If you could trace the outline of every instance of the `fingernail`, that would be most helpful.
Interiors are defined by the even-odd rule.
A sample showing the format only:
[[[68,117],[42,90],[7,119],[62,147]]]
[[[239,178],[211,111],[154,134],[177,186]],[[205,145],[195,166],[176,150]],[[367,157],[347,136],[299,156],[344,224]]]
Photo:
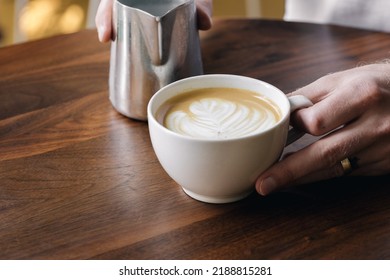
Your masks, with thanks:
[[[102,31],[101,33],[100,29],[98,29],[98,38],[101,43],[102,41]]]
[[[271,177],[267,177],[258,184],[258,188],[257,188],[259,193],[264,196],[267,195],[275,190],[277,187],[276,181]]]
[[[104,36],[106,29],[105,31],[105,26],[103,25],[101,26],[99,26],[98,31],[98,37],[100,42],[104,42]]]

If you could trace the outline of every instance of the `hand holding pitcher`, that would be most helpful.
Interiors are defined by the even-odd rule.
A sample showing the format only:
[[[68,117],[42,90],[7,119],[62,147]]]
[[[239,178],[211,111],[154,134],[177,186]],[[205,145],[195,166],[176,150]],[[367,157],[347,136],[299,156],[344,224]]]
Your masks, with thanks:
[[[98,31],[99,40],[102,42],[109,42],[112,37],[112,8],[114,0],[101,0],[98,9],[95,19],[95,23]],[[197,14],[197,25],[200,30],[207,30],[211,28],[212,22],[211,16],[212,14],[212,0],[196,0]]]

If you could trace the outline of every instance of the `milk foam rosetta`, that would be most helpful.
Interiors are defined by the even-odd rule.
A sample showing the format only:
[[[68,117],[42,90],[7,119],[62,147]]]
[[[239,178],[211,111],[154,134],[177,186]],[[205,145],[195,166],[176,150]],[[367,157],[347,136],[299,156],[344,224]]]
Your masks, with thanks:
[[[226,88],[211,88],[205,89],[195,90],[184,95],[176,97],[169,101],[163,110],[165,111],[163,123],[165,127],[177,133],[195,138],[214,139],[227,139],[240,137],[249,135],[266,130],[279,121],[280,117],[279,108],[270,101],[256,93],[247,90]]]

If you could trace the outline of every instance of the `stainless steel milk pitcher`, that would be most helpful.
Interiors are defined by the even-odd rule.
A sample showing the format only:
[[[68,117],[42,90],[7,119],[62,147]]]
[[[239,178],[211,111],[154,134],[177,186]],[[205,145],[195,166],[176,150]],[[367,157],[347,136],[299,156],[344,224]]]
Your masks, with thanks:
[[[196,8],[194,0],[115,0],[113,10],[113,40],[111,48],[109,87],[110,100],[115,109],[128,117],[141,120],[147,120],[147,104],[154,93],[163,86],[182,78],[203,74],[200,46],[196,18]]]

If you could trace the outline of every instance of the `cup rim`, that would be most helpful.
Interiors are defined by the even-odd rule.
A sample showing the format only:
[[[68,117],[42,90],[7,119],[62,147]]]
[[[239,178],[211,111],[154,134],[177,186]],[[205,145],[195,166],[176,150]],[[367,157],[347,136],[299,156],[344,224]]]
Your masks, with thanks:
[[[151,98],[148,103],[147,110],[148,119],[148,123],[152,122],[158,127],[170,135],[183,139],[199,142],[214,142],[218,143],[223,142],[242,141],[244,139],[251,139],[270,132],[283,123],[289,120],[290,114],[290,104],[287,97],[284,92],[275,86],[263,80],[257,79],[250,77],[241,75],[229,74],[204,74],[202,75],[194,76],[186,78],[181,79],[171,83],[159,89]],[[259,82],[278,93],[284,101],[287,104],[288,108],[287,112],[282,112],[282,116],[278,122],[271,127],[259,132],[242,136],[229,138],[225,139],[205,138],[198,138],[180,134],[171,130],[167,128],[158,121],[152,111],[153,109],[153,104],[159,97],[162,93],[160,92],[165,92],[172,88],[176,87],[181,84],[187,83],[187,82],[195,80],[211,79],[213,78],[228,78],[241,79],[249,81],[250,80],[254,82]],[[191,89],[199,89],[204,88],[201,86],[197,87],[190,88],[183,92],[191,91]],[[163,103],[171,97],[167,97],[162,103]],[[220,88],[225,86],[221,85]],[[280,106],[279,102],[277,105]]]

